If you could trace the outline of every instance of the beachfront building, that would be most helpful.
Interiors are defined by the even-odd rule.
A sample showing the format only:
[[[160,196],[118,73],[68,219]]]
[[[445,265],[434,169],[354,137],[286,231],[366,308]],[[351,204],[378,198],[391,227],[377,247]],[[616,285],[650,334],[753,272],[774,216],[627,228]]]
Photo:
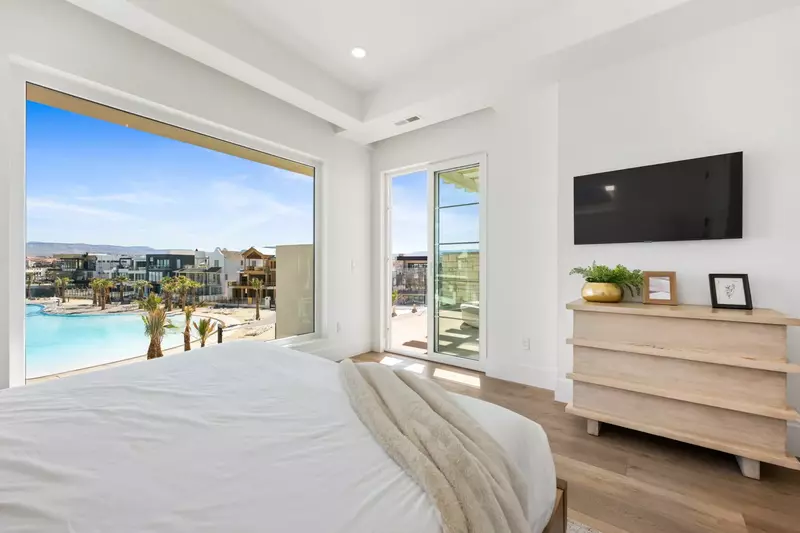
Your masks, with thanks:
[[[198,283],[202,286],[197,288],[195,294],[202,297],[207,296],[221,296],[223,292],[220,275],[222,268],[213,266],[209,267],[204,264],[198,265],[191,265],[184,267],[176,272],[176,276],[184,276],[193,281]]]
[[[39,283],[47,280],[47,274],[50,267],[42,266],[33,266],[26,268],[26,279],[29,275],[33,283]]]
[[[239,299],[254,297],[255,295],[250,287],[252,280],[257,279],[263,283],[263,289],[262,296],[268,296],[272,302],[275,296],[275,277],[276,261],[275,248],[262,248],[252,247],[242,252],[241,266],[238,272],[238,279],[232,283],[232,297]]]
[[[137,255],[132,257],[132,261],[130,267],[122,274],[132,282],[139,281],[147,281],[147,264],[146,255]]]
[[[96,256],[94,277],[106,279],[110,279],[114,278],[119,267],[120,260],[122,256],[119,254],[95,254]]]
[[[427,274],[428,258],[425,252],[409,254],[400,254],[394,257],[392,276],[392,290],[397,292],[398,296],[397,305],[403,305],[418,304],[416,305],[425,305],[427,290]]]
[[[220,281],[222,285],[223,295],[227,298],[233,298],[233,287],[238,284],[240,269],[244,266],[244,262],[242,252],[238,251],[216,248],[211,254],[212,266],[221,266],[220,277]]]
[[[173,277],[177,275],[179,271],[187,266],[194,266],[195,258],[195,251],[182,251],[168,251],[160,253],[146,254],[146,265],[147,281],[153,284],[153,288],[156,292],[160,292],[160,286],[161,280],[165,277]]]
[[[94,277],[97,257],[87,253],[82,254],[54,254],[55,261],[54,268],[59,271],[59,276],[64,276],[69,277],[75,282],[82,283],[86,283]]]
[[[96,254],[96,263],[94,277],[105,279],[113,279],[125,276],[130,282],[147,279],[146,268],[146,255],[108,254]]]

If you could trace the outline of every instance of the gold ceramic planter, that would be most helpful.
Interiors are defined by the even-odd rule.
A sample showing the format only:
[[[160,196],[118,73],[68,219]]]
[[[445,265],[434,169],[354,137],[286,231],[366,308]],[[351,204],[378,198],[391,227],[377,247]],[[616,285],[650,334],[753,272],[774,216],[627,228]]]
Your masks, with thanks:
[[[600,283],[586,282],[582,289],[581,296],[587,301],[594,302],[615,303],[621,301],[623,296],[622,289],[617,285],[613,283]]]

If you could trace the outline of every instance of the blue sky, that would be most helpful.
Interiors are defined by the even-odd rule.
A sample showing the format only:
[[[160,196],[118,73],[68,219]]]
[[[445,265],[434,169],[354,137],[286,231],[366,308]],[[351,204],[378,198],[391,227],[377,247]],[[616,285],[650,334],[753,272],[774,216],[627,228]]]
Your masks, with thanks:
[[[234,249],[282,244],[313,243],[313,181],[310,177],[33,102],[27,102],[26,174],[27,190],[27,241],[149,246],[160,249],[194,249],[213,250],[216,246]],[[427,173],[422,171],[392,179],[393,212],[392,253],[420,252],[427,249]],[[441,209],[441,242],[478,241],[478,206]],[[443,183],[440,190],[440,205],[447,206],[477,201],[476,195]]]
[[[27,241],[36,241],[149,246],[162,249],[213,249],[218,246],[233,249],[281,244],[313,243],[313,179],[306,176],[29,101],[27,105],[26,171],[27,193]]]
[[[427,248],[427,223],[428,196],[427,189],[427,171],[420,171],[392,178],[392,252],[396,254],[403,253],[424,252]],[[461,243],[448,248],[452,250],[477,249],[477,247],[463,244],[464,242],[479,242],[479,205],[462,205],[478,202],[478,194],[467,192],[448,183],[440,182],[439,194],[440,217],[439,226],[439,242],[443,244],[448,243]]]

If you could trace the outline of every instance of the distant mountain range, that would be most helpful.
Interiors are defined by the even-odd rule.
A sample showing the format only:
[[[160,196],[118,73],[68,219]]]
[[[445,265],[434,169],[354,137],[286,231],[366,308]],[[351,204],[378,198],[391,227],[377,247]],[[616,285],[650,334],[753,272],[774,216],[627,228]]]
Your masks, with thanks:
[[[26,248],[26,255],[29,257],[47,257],[56,254],[70,254],[93,253],[139,255],[146,254],[159,253],[163,251],[145,246],[125,246],[98,244],[73,243],[32,242],[28,242]]]

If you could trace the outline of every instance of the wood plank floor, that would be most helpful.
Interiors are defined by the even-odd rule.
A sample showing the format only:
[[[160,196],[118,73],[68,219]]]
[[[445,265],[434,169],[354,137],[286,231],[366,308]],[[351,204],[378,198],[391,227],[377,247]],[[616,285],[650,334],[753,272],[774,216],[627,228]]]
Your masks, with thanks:
[[[479,373],[390,354],[369,353],[354,357],[355,361],[380,361],[387,357],[397,360],[395,368],[414,366],[410,369],[435,380],[448,390],[479,398],[508,408],[539,423],[546,430],[555,459],[558,475],[569,482],[569,517],[598,529],[603,533],[683,533],[714,532],[737,533],[800,533],[800,472],[762,463],[762,481],[743,478],[733,456],[670,440],[604,424],[599,438],[586,434],[586,420],[564,413],[565,404],[554,401],[553,392],[486,377]]]

